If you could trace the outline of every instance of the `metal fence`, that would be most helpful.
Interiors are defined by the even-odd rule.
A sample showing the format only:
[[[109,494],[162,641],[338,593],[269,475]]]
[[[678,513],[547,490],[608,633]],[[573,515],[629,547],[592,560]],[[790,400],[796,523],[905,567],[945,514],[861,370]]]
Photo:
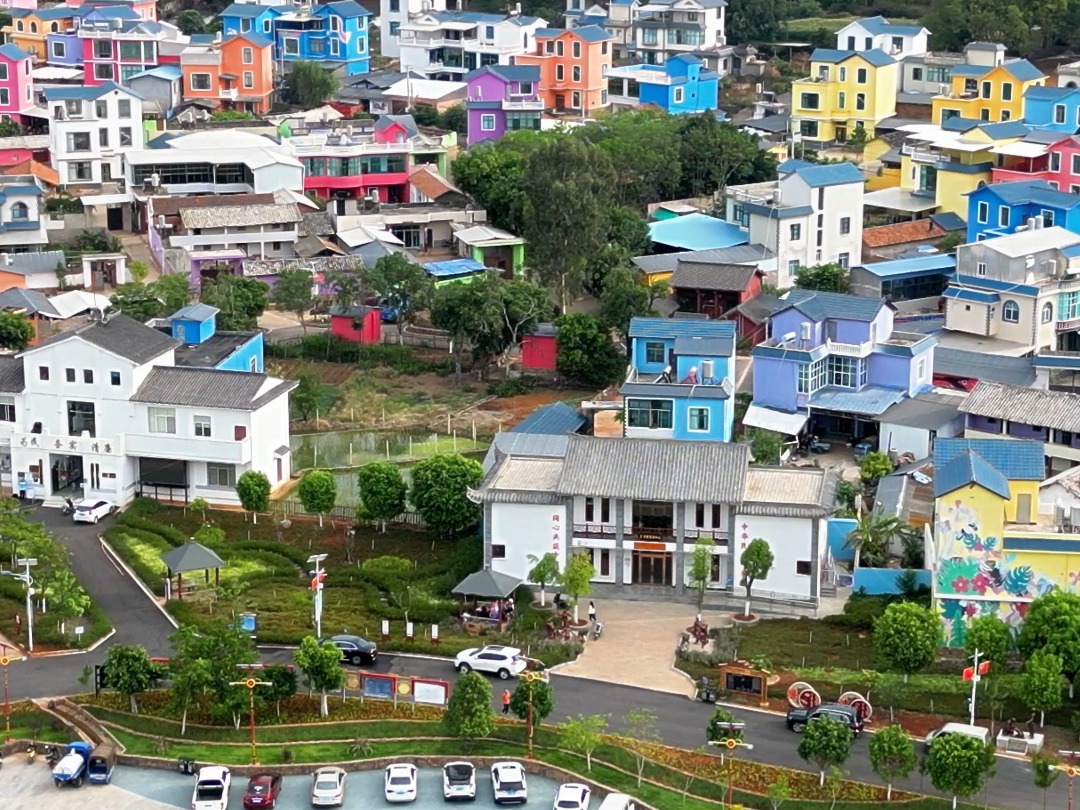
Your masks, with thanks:
[[[399,344],[432,349],[449,350],[453,341],[445,331],[424,327],[406,326],[400,335],[396,329],[384,329],[382,333],[382,342],[390,344]]]
[[[373,526],[376,522],[359,516],[359,510],[357,506],[339,505],[323,515],[325,519],[355,522]],[[318,514],[305,511],[299,502],[290,500],[272,502],[271,509],[274,514],[286,517],[298,516],[302,517],[319,518]],[[391,524],[423,526],[423,521],[417,512],[406,511],[386,522]]]

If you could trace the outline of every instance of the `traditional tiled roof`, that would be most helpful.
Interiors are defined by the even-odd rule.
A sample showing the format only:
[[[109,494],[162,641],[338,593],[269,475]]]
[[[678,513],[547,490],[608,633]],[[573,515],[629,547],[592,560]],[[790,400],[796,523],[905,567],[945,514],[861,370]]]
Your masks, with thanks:
[[[1080,395],[1069,392],[1042,390],[981,380],[961,406],[961,410],[968,414],[1070,432],[1080,432]]]
[[[297,223],[301,221],[301,215],[295,203],[280,204],[274,203],[257,205],[181,208],[180,213],[181,221],[186,229],[209,229],[227,227],[248,227],[264,225]]]
[[[861,321],[868,322],[874,320],[881,308],[887,304],[883,299],[795,288],[782,297],[786,304],[780,311],[789,308],[794,308],[818,322],[829,319]]]
[[[260,373],[191,367],[153,367],[131,401],[153,404],[214,408],[253,411],[296,387],[296,381],[284,380]]]
[[[668,284],[673,288],[698,289],[719,291],[744,292],[754,277],[762,271],[750,265],[698,262],[679,260]]]
[[[940,238],[946,236],[946,231],[931,220],[917,220],[867,228],[863,232],[863,244],[868,247],[875,248],[887,247],[906,243]]]
[[[60,333],[44,340],[38,346],[27,349],[23,354],[29,354],[46,347],[78,338],[112,354],[122,357],[136,364],[142,364],[159,357],[179,345],[179,341],[157,330],[122,314],[113,314],[103,321],[94,321],[73,330]]]

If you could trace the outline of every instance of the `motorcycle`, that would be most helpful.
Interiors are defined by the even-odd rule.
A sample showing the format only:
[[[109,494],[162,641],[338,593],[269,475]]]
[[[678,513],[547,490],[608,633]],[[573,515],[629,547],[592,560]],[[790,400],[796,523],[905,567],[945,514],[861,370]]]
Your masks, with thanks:
[[[709,678],[703,676],[700,680],[695,695],[695,700],[707,703],[713,704],[717,702],[716,688],[712,684]]]
[[[33,763],[36,757],[37,753],[36,747],[32,742],[26,750],[26,754],[28,763]]]
[[[73,502],[70,498],[65,498],[65,502],[63,507],[61,509],[61,515],[66,516],[73,515],[75,511],[75,506]]]
[[[598,620],[594,620],[591,636],[592,640],[599,640],[601,636],[603,629],[603,623]]]
[[[55,746],[48,746],[46,753],[46,760],[50,768],[55,767],[62,757],[60,750]]]

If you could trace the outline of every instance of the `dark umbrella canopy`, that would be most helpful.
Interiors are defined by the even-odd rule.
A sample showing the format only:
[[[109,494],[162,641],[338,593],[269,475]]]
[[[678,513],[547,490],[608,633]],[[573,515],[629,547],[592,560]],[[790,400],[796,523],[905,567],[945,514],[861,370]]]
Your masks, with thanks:
[[[196,542],[188,542],[183,545],[162,554],[161,558],[171,573],[176,574],[193,571],[224,568],[226,565],[222,558],[213,551]]]
[[[452,593],[459,595],[493,599],[507,598],[523,583],[520,579],[488,569],[484,569],[469,575],[454,588]]]

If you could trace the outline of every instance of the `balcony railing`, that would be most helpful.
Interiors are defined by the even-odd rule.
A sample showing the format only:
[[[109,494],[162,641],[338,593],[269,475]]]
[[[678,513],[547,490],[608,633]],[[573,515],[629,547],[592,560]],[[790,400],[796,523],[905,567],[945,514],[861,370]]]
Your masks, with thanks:
[[[501,107],[505,110],[522,110],[526,111],[533,110],[538,110],[542,111],[545,107],[543,100],[533,100],[518,99],[514,100],[504,100]]]
[[[583,524],[574,524],[573,533],[575,536],[586,537],[609,537],[614,536],[616,529],[615,525],[606,524],[587,523]]]
[[[1072,331],[1080,329],[1080,317],[1064,320],[1060,320],[1056,322],[1056,331]]]
[[[829,353],[838,356],[858,358],[864,358],[870,355],[874,345],[869,341],[861,343],[855,344],[839,342],[828,340],[826,344]]]

